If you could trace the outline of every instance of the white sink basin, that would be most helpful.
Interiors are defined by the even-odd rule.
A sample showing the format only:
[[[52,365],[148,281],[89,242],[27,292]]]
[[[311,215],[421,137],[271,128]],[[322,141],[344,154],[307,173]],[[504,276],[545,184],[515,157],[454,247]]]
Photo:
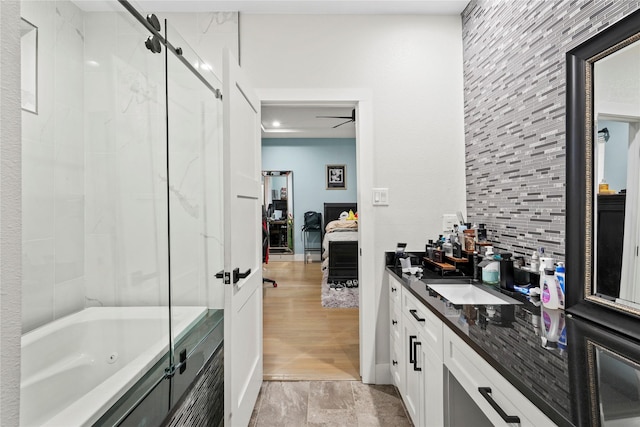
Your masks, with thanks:
[[[520,304],[520,302],[507,296],[501,294],[497,292],[491,292],[480,286],[468,284],[428,284],[428,287],[439,294],[453,304],[460,305],[495,305]]]

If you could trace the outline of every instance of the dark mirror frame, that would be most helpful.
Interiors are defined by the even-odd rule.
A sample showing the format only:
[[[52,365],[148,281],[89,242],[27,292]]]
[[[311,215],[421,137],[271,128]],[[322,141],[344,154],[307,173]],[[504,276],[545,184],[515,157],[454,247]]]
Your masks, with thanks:
[[[640,9],[624,18],[568,52],[566,56],[566,152],[567,156],[566,169],[566,311],[638,339],[640,339],[640,317],[607,304],[599,302],[586,293],[586,288],[592,289],[593,272],[593,265],[591,257],[593,244],[593,214],[586,203],[593,193],[593,177],[588,176],[587,163],[592,161],[592,147],[587,146],[587,139],[591,134],[592,121],[589,116],[593,108],[593,100],[590,80],[587,76],[588,67],[592,67],[589,59],[601,54],[616,45],[640,32]]]
[[[568,365],[570,381],[570,391],[572,398],[571,412],[574,424],[581,426],[599,426],[600,410],[597,385],[598,371],[594,360],[595,356],[594,352],[597,347],[607,350],[634,365],[640,363],[640,343],[626,338],[620,335],[575,318],[568,318],[566,322],[567,334],[567,340],[571,342],[570,352],[568,354]]]

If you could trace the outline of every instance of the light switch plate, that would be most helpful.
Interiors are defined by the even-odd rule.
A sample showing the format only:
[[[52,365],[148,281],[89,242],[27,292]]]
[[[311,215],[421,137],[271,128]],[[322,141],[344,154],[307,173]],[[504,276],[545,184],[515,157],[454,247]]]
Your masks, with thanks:
[[[373,188],[373,193],[372,198],[374,207],[375,206],[384,206],[389,205],[389,192],[388,188]]]

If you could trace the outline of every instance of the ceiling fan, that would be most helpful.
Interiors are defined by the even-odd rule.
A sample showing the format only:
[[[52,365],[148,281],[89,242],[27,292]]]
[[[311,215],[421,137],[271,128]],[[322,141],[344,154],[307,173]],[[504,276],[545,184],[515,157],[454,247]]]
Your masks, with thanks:
[[[356,118],[355,117],[355,109],[353,109],[351,115],[352,116],[316,116],[316,118],[328,118],[345,119],[349,119],[335,126],[332,127],[335,128],[351,122],[355,122]]]

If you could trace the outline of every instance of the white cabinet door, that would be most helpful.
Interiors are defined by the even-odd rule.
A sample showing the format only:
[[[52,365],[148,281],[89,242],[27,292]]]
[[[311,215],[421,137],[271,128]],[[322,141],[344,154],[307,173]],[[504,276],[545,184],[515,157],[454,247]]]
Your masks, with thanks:
[[[422,333],[421,340],[422,344],[423,342],[421,360],[424,378],[423,382],[424,390],[424,398],[423,425],[430,427],[439,427],[444,425],[444,409],[443,386],[443,363],[437,350],[430,345],[428,339]]]
[[[536,427],[551,426],[556,425],[534,405],[457,335],[447,327],[444,327],[444,339],[445,345],[444,362],[447,368],[477,406],[494,426],[502,426],[515,425]]]
[[[424,365],[424,358],[418,330],[413,323],[406,319],[403,323],[403,337],[405,376],[405,384],[403,398],[408,412],[414,425],[418,426],[422,426],[422,415],[424,411],[424,378],[422,368]]]

